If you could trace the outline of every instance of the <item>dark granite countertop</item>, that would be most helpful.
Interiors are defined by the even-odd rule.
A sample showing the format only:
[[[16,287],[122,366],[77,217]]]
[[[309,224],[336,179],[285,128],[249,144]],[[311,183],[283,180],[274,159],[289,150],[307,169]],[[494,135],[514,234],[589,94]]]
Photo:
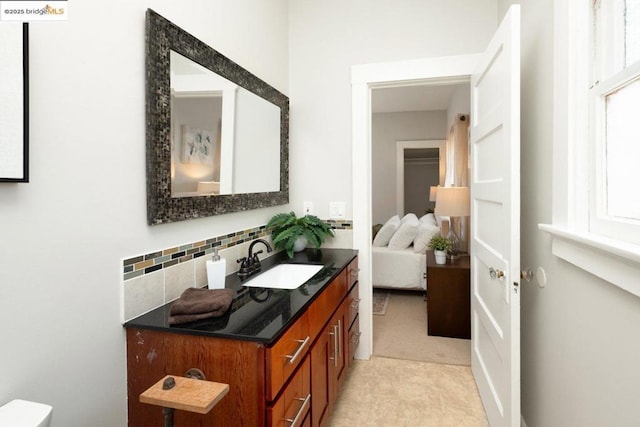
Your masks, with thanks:
[[[324,265],[323,269],[297,289],[289,290],[242,287],[242,282],[235,273],[226,277],[226,288],[234,289],[237,293],[229,310],[223,317],[207,319],[194,322],[171,326],[167,323],[172,302],[129,321],[123,325],[128,328],[148,329],[168,332],[245,340],[264,343],[268,345],[276,341],[286,330],[299,317],[315,298],[357,255],[357,251],[349,249],[307,249],[290,259],[282,252],[261,261],[263,272],[280,263],[294,263]]]

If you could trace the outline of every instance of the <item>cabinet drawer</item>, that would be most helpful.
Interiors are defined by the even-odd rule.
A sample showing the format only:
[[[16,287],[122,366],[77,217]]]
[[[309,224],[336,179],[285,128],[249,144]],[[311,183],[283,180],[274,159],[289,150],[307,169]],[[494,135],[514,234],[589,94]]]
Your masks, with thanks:
[[[302,317],[298,319],[272,347],[266,349],[266,393],[267,401],[273,401],[279,392],[283,385],[304,359],[310,348],[311,340],[309,333],[308,315],[306,312]]]
[[[359,305],[360,301],[359,294],[359,286],[357,282],[349,293],[348,299],[348,325],[351,326],[359,311]]]
[[[356,317],[351,326],[349,330],[349,335],[347,348],[348,350],[347,355],[347,367],[351,367],[353,363],[355,353],[357,349],[360,339],[361,334],[359,326],[359,317],[356,313]]]
[[[309,425],[310,419],[307,415],[310,411],[311,403],[310,368],[309,356],[304,356],[302,364],[275,403],[267,409],[267,426],[289,427],[293,426],[298,427],[305,425]]]
[[[357,257],[347,266],[348,284],[348,289],[352,289],[351,288],[358,280],[358,274],[359,270],[358,263],[358,259]]]
[[[336,309],[340,304],[347,293],[347,273],[345,269],[328,285],[308,309],[310,333],[313,342],[333,314]]]

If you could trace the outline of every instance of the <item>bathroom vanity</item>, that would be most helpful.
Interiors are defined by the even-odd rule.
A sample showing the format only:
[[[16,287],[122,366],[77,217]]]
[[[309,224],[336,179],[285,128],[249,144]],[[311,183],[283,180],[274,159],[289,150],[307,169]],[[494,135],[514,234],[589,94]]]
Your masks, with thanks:
[[[175,411],[175,425],[196,426],[292,426],[320,426],[327,425],[339,389],[346,376],[359,341],[358,294],[358,266],[357,251],[342,249],[308,249],[289,260],[283,252],[263,261],[263,271],[280,262],[324,265],[323,269],[297,289],[246,288],[235,275],[227,276],[226,287],[237,290],[237,294],[228,313],[224,317],[171,326],[167,323],[171,302],[126,323],[128,388],[128,417],[130,426],[162,425],[162,409],[138,402],[140,393],[166,375],[184,376],[190,368],[199,368],[208,380],[229,384],[229,393],[206,415]]]

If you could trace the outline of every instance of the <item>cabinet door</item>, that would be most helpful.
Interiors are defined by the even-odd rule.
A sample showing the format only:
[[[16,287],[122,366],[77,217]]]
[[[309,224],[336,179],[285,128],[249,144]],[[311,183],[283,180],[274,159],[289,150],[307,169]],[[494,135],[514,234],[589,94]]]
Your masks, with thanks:
[[[338,395],[338,391],[346,376],[346,354],[348,343],[348,333],[349,327],[348,320],[348,312],[349,302],[346,298],[336,312],[330,323],[333,327],[331,335],[334,340],[333,353],[330,359],[330,367],[333,371],[332,378],[334,382],[330,401],[333,402]]]
[[[328,425],[329,415],[329,406],[330,386],[331,382],[329,376],[330,371],[329,368],[330,356],[333,352],[332,346],[333,338],[328,334],[332,329],[331,325],[327,325],[320,333],[317,340],[311,349],[311,366],[312,406],[311,414],[312,422],[312,427]]]
[[[321,332],[336,309],[347,294],[347,285],[348,283],[346,270],[340,273],[323,291],[308,309],[309,322],[309,326],[311,341]]]

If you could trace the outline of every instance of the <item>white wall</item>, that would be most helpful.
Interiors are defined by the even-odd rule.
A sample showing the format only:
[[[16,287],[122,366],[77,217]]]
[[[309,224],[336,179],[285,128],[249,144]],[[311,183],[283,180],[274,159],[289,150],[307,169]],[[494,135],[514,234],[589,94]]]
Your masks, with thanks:
[[[350,82],[352,65],[473,53],[483,50],[497,24],[496,0],[454,0],[445,2],[437,0],[406,0],[401,3],[379,0],[326,1],[296,0],[290,2],[291,90],[291,175],[296,178],[291,183],[291,200],[294,208],[301,211],[303,199],[313,201],[316,213],[322,217],[328,217],[329,201],[347,201],[347,218],[352,218],[351,131],[351,91]]]
[[[396,207],[396,142],[414,140],[441,140],[446,139],[446,111],[419,112],[377,113],[372,115],[372,216],[373,224],[383,224],[390,217],[398,213]]]
[[[144,3],[115,0],[107,5],[96,2],[70,2],[69,22],[30,24],[30,184],[0,184],[0,323],[2,330],[0,405],[17,397],[54,405],[54,427],[126,426],[126,376],[124,330],[121,325],[121,303],[122,259],[179,244],[264,224],[272,214],[288,207],[270,208],[152,227],[146,226],[144,20],[145,8],[149,6],[285,93],[289,93],[288,1],[284,0],[188,1],[150,0]]]
[[[538,223],[551,223],[553,178],[552,165],[553,122],[564,118],[554,116],[553,95],[553,0],[527,0],[518,2],[522,4],[522,136],[521,265],[535,270],[540,265],[546,270],[548,282],[545,288],[523,282],[521,303],[522,413],[528,427],[582,426],[636,426],[640,417],[639,365],[640,338],[640,299],[553,256],[549,236],[537,228]],[[512,1],[499,1],[500,20]]]
[[[470,85],[468,84],[457,86],[451,98],[449,106],[447,110],[447,135],[455,121],[455,118],[460,114],[469,114],[470,110]]]

